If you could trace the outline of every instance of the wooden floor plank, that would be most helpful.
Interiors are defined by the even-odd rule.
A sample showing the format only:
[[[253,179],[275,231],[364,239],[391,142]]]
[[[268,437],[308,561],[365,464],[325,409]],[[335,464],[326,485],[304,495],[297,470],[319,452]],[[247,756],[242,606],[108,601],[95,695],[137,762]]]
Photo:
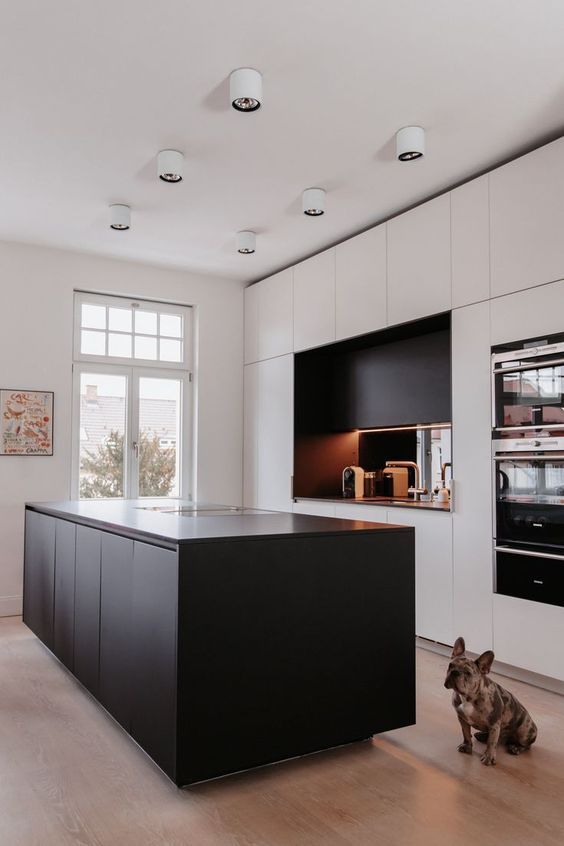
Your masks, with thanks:
[[[446,659],[429,652],[418,650],[418,725],[378,736],[374,740],[178,791],[107,715],[15,617],[0,619],[0,843],[14,846],[253,846],[489,846],[560,846],[564,841],[564,698],[519,682],[502,681],[529,707],[539,727],[539,741],[530,753],[514,758],[500,749],[497,768],[482,766],[477,749],[472,757],[458,754],[459,727],[443,684]]]

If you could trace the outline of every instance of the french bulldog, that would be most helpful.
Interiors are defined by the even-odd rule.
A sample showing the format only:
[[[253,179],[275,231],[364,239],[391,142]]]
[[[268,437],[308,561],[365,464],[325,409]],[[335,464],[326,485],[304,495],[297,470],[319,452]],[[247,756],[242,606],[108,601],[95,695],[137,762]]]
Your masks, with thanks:
[[[508,691],[488,677],[494,658],[493,651],[486,651],[474,661],[465,655],[465,641],[459,636],[455,642],[444,685],[446,689],[453,689],[452,704],[456,711],[463,735],[463,743],[458,746],[458,752],[472,754],[472,739],[471,728],[478,729],[475,738],[480,742],[486,743],[486,750],[481,756],[482,764],[496,765],[496,751],[499,740],[505,744],[509,753],[516,755],[529,749],[537,737],[537,728],[530,715],[521,703]]]

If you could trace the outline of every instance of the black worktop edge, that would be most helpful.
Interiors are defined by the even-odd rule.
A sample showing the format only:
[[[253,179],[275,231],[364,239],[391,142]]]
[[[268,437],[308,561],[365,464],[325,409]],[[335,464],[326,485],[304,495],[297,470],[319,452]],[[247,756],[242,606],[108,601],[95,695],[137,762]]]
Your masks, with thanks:
[[[454,513],[454,509],[450,505],[446,508],[437,506],[440,504],[425,501],[415,502],[398,502],[372,501],[369,499],[340,497],[336,496],[330,497],[325,496],[311,497],[295,496],[293,502],[323,502],[339,504],[356,505],[362,505],[370,507],[392,508],[433,511],[440,513]]]

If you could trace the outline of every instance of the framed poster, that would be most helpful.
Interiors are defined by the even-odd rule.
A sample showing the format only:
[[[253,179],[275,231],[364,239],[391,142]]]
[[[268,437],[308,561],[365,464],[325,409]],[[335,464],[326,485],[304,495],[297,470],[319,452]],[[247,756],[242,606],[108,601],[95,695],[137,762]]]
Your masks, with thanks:
[[[0,389],[0,455],[25,456],[53,456],[53,412],[54,392]]]

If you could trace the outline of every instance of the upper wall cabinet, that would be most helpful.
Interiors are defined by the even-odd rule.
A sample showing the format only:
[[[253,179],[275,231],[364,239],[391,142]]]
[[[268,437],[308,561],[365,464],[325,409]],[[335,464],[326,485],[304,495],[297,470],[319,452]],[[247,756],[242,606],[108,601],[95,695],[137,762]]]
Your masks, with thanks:
[[[451,192],[451,239],[452,261],[452,308],[468,305],[490,298],[490,264],[489,199],[488,174],[467,183]]]
[[[245,291],[245,364],[290,353],[293,348],[293,269],[289,268],[269,278],[249,287]]]
[[[562,235],[564,228],[564,140],[563,138],[493,171],[490,175],[491,251],[491,293],[493,297],[513,292],[544,283],[564,278],[564,239]]]
[[[387,223],[388,243],[388,323],[392,325],[409,321],[425,316],[449,310],[451,306],[450,202],[450,194],[445,194],[391,220]]]
[[[384,327],[386,323],[386,226],[380,225],[336,246],[336,340],[368,333]]]
[[[335,247],[294,266],[294,350],[298,351],[326,344],[335,341]]]

